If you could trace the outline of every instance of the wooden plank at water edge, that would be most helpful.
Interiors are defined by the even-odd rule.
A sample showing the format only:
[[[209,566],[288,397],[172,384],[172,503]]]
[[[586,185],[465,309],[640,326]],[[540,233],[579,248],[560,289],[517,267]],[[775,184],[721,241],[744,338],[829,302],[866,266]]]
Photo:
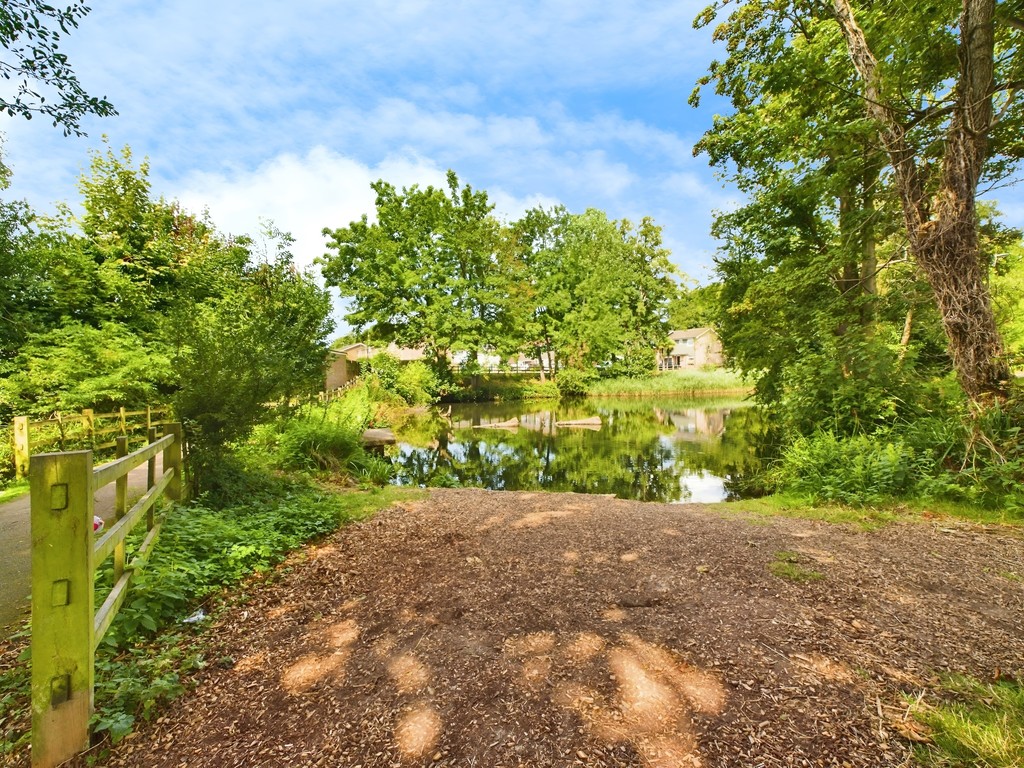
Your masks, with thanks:
[[[362,438],[363,445],[368,448],[381,448],[387,445],[391,445],[396,444],[397,440],[391,429],[368,429],[363,433]]]
[[[32,677],[32,765],[38,768],[52,768],[87,748],[93,691],[93,532],[92,451],[33,455],[30,472],[31,490],[32,579],[31,669]]]

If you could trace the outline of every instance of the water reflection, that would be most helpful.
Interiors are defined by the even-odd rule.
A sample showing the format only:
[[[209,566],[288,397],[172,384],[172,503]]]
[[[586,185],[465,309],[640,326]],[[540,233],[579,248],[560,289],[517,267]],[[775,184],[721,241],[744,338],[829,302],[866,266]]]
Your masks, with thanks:
[[[396,426],[399,443],[394,457],[399,483],[422,485],[458,485],[510,490],[550,490],[612,495],[635,500],[713,502],[750,495],[749,480],[760,466],[759,447],[763,427],[757,411],[743,403],[664,399],[600,400],[575,402],[503,403],[454,405],[447,416],[436,411],[417,415]]]

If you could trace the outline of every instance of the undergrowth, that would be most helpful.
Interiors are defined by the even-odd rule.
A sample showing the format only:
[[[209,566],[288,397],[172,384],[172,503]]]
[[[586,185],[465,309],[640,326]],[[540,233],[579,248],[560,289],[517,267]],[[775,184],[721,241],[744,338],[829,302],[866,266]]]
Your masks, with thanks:
[[[217,509],[203,499],[170,510],[149,564],[138,573],[129,596],[96,652],[95,710],[92,723],[94,741],[118,741],[133,729],[138,719],[148,719],[165,702],[182,693],[190,673],[207,665],[201,634],[207,623],[196,610],[212,614],[225,599],[232,600],[227,590],[255,574],[271,572],[295,548],[332,531],[345,522],[361,519],[416,491],[389,487],[369,492],[329,493],[306,482],[265,476],[261,483],[252,483],[236,503]],[[13,637],[0,669],[0,756],[7,757],[28,747],[30,677],[27,624]],[[97,605],[113,581],[109,562],[97,572]],[[12,657],[15,645],[23,649],[15,662]]]

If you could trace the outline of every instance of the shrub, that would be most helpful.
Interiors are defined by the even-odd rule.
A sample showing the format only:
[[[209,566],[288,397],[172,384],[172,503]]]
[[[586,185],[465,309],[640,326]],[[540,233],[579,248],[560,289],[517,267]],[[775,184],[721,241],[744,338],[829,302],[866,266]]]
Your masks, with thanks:
[[[437,398],[441,388],[438,378],[432,369],[425,363],[421,361],[413,361],[400,367],[395,385],[395,391],[410,405],[422,405],[434,402]]]
[[[887,499],[909,495],[915,491],[917,476],[931,473],[933,466],[929,456],[922,457],[898,439],[886,441],[877,437],[864,435],[843,439],[830,432],[819,432],[809,437],[801,437],[784,450],[779,464],[772,472],[774,482],[782,489],[812,498],[816,501],[856,504],[876,503]]]
[[[574,397],[585,396],[588,392],[591,384],[597,376],[593,372],[572,368],[560,370],[554,379],[561,397]]]

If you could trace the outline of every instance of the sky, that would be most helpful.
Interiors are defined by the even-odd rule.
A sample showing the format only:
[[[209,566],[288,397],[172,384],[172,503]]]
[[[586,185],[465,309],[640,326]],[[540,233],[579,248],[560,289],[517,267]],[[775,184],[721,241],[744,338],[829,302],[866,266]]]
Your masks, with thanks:
[[[266,0],[104,0],[60,45],[88,92],[111,100],[120,115],[83,121],[88,138],[65,137],[45,120],[0,117],[6,162],[15,175],[5,198],[25,198],[42,213],[79,199],[76,183],[105,134],[114,149],[129,145],[137,158],[148,157],[153,192],[197,212],[207,209],[219,230],[233,234],[256,233],[263,218],[295,236],[295,260],[305,266],[324,253],[323,227],[341,227],[374,210],[371,183],[381,177],[397,186],[443,184],[446,169],[454,169],[462,181],[488,192],[498,217],[512,221],[532,206],[562,204],[575,213],[595,206],[615,219],[651,216],[661,225],[675,264],[688,276],[707,283],[716,246],[709,233],[713,211],[735,207],[740,200],[691,149],[724,105],[709,97],[696,110],[685,103],[695,83],[718,54],[708,29],[694,30],[691,23],[706,0],[667,3],[638,0],[598,3],[564,0],[488,2],[472,0],[370,0],[362,3],[313,0],[289,8]],[[1003,205],[1011,225],[1024,225],[1024,203]]]

